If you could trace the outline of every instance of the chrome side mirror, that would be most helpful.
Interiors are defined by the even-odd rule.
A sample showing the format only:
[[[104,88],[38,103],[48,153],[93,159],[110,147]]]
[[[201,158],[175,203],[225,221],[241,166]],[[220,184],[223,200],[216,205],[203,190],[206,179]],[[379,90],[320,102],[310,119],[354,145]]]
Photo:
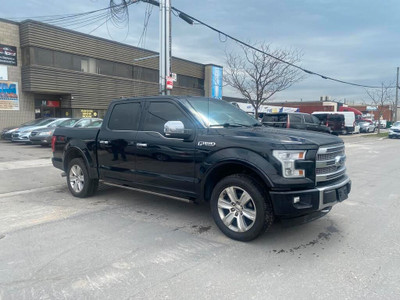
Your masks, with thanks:
[[[180,121],[169,121],[164,124],[164,133],[166,137],[177,138],[186,139],[190,137],[192,131],[190,130],[185,129],[184,124]]]
[[[164,132],[166,136],[169,136],[175,134],[184,134],[185,132],[184,124],[180,121],[169,121],[164,124]]]

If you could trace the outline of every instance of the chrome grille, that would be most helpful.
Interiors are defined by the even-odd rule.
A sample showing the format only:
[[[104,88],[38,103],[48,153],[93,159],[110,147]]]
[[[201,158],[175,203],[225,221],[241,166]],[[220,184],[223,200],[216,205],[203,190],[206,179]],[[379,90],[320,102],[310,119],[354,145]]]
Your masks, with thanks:
[[[344,175],[346,171],[345,162],[346,158],[344,144],[338,144],[336,145],[326,146],[320,147],[317,153],[316,166],[316,182],[324,182],[338,178]]]

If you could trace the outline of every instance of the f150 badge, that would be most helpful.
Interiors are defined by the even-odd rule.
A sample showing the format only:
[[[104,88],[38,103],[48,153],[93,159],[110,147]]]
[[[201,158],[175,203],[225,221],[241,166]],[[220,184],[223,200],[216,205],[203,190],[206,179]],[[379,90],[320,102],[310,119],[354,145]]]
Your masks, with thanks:
[[[198,146],[202,146],[213,147],[217,144],[214,142],[209,142],[203,141],[199,141],[198,144]]]

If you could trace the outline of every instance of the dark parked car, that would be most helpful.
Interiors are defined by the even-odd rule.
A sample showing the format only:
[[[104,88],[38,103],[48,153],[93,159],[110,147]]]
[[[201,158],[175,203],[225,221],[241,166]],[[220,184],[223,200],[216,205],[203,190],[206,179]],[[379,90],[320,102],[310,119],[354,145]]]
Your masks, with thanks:
[[[325,126],[329,127],[331,133],[337,135],[341,134],[345,134],[347,133],[345,125],[345,118],[343,114],[331,113],[319,113],[317,114],[311,114],[314,116],[319,120],[321,124],[325,124]]]
[[[346,173],[344,143],[339,137],[316,132],[267,127],[225,101],[198,97],[159,96],[146,98],[121,99],[111,102],[101,128],[56,128],[52,139],[53,165],[65,172],[68,188],[74,197],[86,197],[94,194],[100,181],[106,184],[190,202],[210,202],[211,213],[216,224],[223,233],[236,240],[247,241],[255,238],[272,225],[275,217],[288,219],[293,218],[298,222],[311,221],[328,213],[334,205],[348,198],[352,184]]]
[[[319,121],[319,119],[309,114],[305,113],[264,113],[262,120],[263,125],[274,127],[282,128],[286,128],[308,130],[317,131],[326,133],[330,133],[330,129]]]

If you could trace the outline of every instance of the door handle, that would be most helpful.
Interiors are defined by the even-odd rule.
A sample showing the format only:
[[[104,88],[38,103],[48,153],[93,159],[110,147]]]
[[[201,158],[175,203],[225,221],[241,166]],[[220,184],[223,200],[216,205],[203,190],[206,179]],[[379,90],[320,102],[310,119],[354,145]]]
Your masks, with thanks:
[[[110,142],[111,141],[105,140],[101,140],[98,142],[102,145],[108,145]]]
[[[146,148],[147,146],[147,144],[145,143],[136,143],[136,146],[139,148]]]

